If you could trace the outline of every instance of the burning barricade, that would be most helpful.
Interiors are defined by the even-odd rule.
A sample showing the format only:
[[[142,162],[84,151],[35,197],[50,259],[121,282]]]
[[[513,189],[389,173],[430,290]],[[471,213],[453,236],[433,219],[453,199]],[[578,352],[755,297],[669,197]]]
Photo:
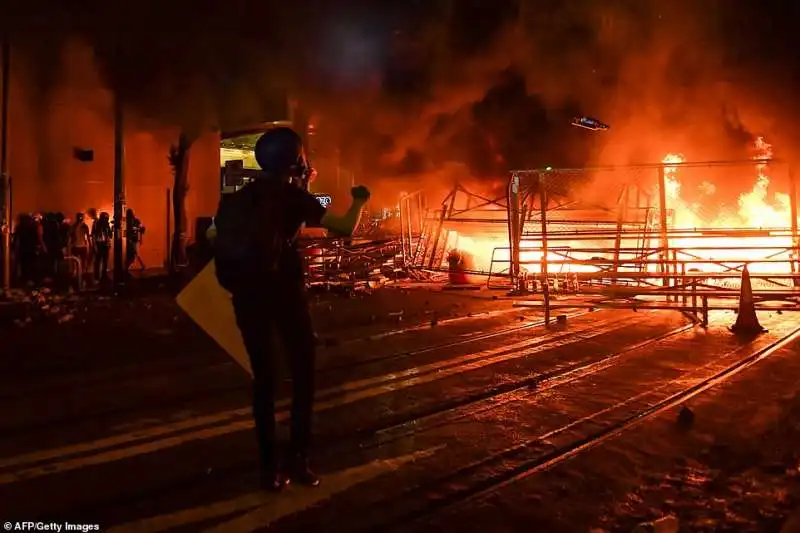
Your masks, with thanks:
[[[486,186],[474,192],[457,183],[438,207],[425,212],[416,223],[413,197],[403,204],[401,225],[403,258],[409,270],[445,274],[452,285],[464,283],[480,274],[490,288],[509,289],[523,295],[547,292],[551,295],[580,293],[594,298],[621,299],[623,305],[637,298],[668,301],[672,307],[691,306],[701,298],[737,298],[744,264],[748,265],[758,300],[796,305],[800,283],[800,235],[798,228],[796,185],[789,165],[773,159],[771,147],[763,138],[756,138],[750,160],[687,162],[681,154],[669,153],[661,162],[623,166],[564,169],[544,168],[511,172],[505,191]]]

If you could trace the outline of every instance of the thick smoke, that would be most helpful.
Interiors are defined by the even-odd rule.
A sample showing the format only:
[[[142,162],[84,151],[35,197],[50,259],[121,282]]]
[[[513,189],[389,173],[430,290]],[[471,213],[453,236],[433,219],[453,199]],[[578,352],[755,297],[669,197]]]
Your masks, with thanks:
[[[60,83],[59,66],[62,50],[75,40],[89,47],[105,84],[120,97],[133,118],[144,126],[149,122],[181,127],[191,133],[211,128],[233,128],[254,123],[283,112],[285,91],[302,73],[303,49],[295,44],[303,30],[301,13],[244,1],[180,0],[165,2],[149,0],[131,3],[118,3],[90,0],[67,7],[54,3],[43,18],[37,4],[37,12],[19,13],[10,22],[15,56],[43,96]]]
[[[571,2],[522,0],[441,0],[406,2],[402,8],[385,9],[365,2],[340,2],[325,9],[302,2],[152,0],[133,3],[85,1],[81,10],[53,7],[46,23],[35,12],[12,19],[21,51],[26,54],[41,88],[54,84],[58,49],[68,38],[77,36],[91,46],[104,79],[141,121],[156,121],[196,131],[212,127],[233,128],[273,116],[285,89],[320,116],[321,131],[340,149],[342,163],[368,176],[431,175],[446,165],[461,164],[472,177],[499,177],[510,168],[624,163],[659,160],[667,151],[680,151],[693,160],[740,157],[754,133],[790,137],[793,121],[782,120],[781,105],[787,99],[778,76],[783,48],[774,45],[768,57],[753,51],[774,30],[774,21],[764,15],[756,19],[735,2],[716,0],[575,0]],[[597,116],[613,125],[609,133],[598,134],[569,127],[569,118],[578,112]]]
[[[784,60],[779,46],[768,56],[753,51],[775,31],[767,16],[755,24],[743,7],[711,0],[674,2],[630,1],[520,2],[443,2],[431,7],[423,23],[404,31],[394,45],[405,59],[382,71],[381,91],[355,92],[356,111],[342,104],[341,99],[329,100],[326,112],[346,133],[346,140],[361,147],[359,155],[376,174],[418,173],[427,177],[448,162],[465,163],[474,177],[497,177],[511,168],[554,166],[612,165],[658,161],[668,152],[680,152],[692,160],[747,159],[755,135],[768,135],[788,155],[791,120],[781,120],[781,110],[788,98],[777,75]],[[598,134],[569,127],[569,118],[578,113],[596,115],[613,125],[609,133]]]

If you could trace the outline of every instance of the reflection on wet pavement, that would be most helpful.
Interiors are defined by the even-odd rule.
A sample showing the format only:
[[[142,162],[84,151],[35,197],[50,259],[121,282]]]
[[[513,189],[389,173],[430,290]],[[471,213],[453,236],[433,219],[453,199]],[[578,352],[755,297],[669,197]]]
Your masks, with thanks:
[[[525,480],[516,476],[550,460],[557,452],[628,419],[792,331],[795,322],[779,315],[764,316],[763,323],[771,332],[751,341],[741,341],[724,330],[732,315],[714,312],[710,329],[696,328],[680,315],[661,312],[631,312],[615,310],[582,314],[549,329],[516,321],[503,324],[495,315],[486,335],[460,336],[469,333],[463,323],[441,326],[412,341],[415,332],[396,334],[401,349],[393,352],[389,344],[336,356],[347,348],[334,347],[319,374],[324,384],[317,396],[317,461],[324,480],[319,490],[292,488],[283,495],[254,494],[255,455],[247,397],[240,392],[248,380],[227,375],[233,401],[183,420],[153,423],[127,433],[62,443],[52,438],[53,450],[39,444],[36,453],[14,453],[13,443],[0,459],[0,500],[20,513],[40,519],[91,518],[113,531],[209,530],[214,531],[307,531],[325,524],[325,531],[474,530],[487,525],[487,516],[524,515],[521,505],[539,499],[546,508],[547,494],[531,493],[510,508],[491,506],[481,494],[514,493]],[[540,477],[568,490],[580,481],[570,478],[554,482],[555,470]],[[198,381],[227,371],[223,367],[198,369]],[[69,487],[91,486],[94,479],[96,488],[70,492]],[[39,493],[59,495],[43,504]],[[280,419],[286,421],[288,402],[283,401]]]

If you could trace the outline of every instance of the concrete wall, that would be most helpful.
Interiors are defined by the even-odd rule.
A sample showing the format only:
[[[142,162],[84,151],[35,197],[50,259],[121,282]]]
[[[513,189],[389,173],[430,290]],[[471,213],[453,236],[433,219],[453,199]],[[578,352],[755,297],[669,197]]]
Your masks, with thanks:
[[[18,58],[12,58],[9,128],[9,163],[13,193],[13,213],[43,211],[62,211],[69,217],[90,207],[113,212],[113,147],[112,96],[104,88],[93,64],[91,50],[73,43],[64,50],[60,85],[43,97],[31,89]],[[134,209],[147,228],[141,255],[147,266],[162,267],[167,256],[167,189],[171,187],[172,173],[167,159],[169,146],[177,140],[177,130],[164,129],[141,131],[126,123],[124,167],[128,205]],[[190,239],[193,239],[194,222],[197,217],[213,215],[219,198],[219,134],[209,133],[198,140],[192,148],[190,162],[190,188],[187,200]],[[86,163],[74,159],[74,148],[94,150],[94,161]]]

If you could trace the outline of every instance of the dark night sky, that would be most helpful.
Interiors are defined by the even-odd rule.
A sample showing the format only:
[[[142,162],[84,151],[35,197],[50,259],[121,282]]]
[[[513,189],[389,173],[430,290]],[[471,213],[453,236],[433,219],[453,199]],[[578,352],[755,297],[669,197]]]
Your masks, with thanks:
[[[710,146],[726,158],[753,134],[766,133],[788,151],[797,132],[793,94],[800,85],[797,32],[792,23],[800,12],[796,2],[728,0],[492,0],[443,0],[391,2],[268,2],[189,0],[122,2],[85,0],[62,7],[23,12],[21,2],[6,2],[13,38],[43,90],[58,82],[51,67],[66,36],[80,36],[93,46],[105,78],[141,116],[194,129],[248,122],[263,117],[273,90],[286,86],[323,113],[328,129],[338,137],[346,159],[383,174],[430,170],[450,161],[466,163],[475,175],[496,175],[507,168],[548,164],[583,164],[591,160],[615,163],[656,157],[662,140]],[[566,126],[571,113],[595,114],[612,123],[612,132],[601,136]]]

